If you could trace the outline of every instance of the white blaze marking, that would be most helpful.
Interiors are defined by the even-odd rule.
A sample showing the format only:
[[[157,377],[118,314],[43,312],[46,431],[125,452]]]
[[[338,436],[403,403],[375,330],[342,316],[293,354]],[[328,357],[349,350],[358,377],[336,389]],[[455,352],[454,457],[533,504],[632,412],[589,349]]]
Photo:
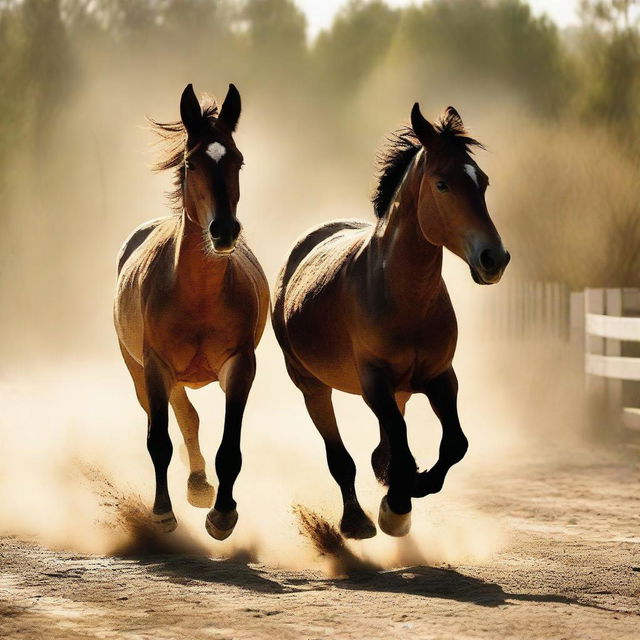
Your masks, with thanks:
[[[206,152],[216,163],[225,155],[227,150],[223,145],[218,142],[214,142],[208,146]]]
[[[473,181],[476,186],[479,187],[479,185],[476,168],[473,165],[469,164],[465,164],[464,166],[464,170],[467,174]]]

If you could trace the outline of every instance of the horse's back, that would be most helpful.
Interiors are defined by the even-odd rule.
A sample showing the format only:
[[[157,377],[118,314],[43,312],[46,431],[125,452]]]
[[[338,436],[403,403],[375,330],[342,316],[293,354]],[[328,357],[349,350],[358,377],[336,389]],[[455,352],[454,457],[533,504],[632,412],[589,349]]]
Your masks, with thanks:
[[[332,221],[313,227],[296,241],[278,278],[278,291],[281,285],[286,287],[291,277],[301,263],[313,249],[323,242],[341,231],[354,229],[357,230],[370,227],[371,225],[365,221],[354,219],[346,219]]]
[[[355,219],[347,219],[331,221],[314,227],[298,239],[291,250],[286,262],[277,279],[274,295],[274,318],[283,319],[285,295],[295,273],[297,281],[302,274],[298,269],[304,261],[308,261],[321,246],[326,244],[325,250],[316,256],[317,262],[323,263],[324,275],[334,272],[342,266],[346,254],[333,252],[329,249],[333,240],[338,240],[345,232],[366,230],[371,226],[368,222]],[[311,289],[315,283],[313,277],[308,277],[306,284],[307,288]]]

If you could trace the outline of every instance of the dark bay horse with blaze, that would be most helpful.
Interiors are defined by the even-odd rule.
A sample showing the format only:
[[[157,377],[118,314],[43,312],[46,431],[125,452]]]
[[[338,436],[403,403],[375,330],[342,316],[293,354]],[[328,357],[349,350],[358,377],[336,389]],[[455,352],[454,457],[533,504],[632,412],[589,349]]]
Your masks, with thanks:
[[[457,111],[450,106],[434,126],[423,117],[416,102],[411,113],[412,129],[404,129],[394,135],[391,147],[382,158],[382,172],[374,199],[376,224],[355,220],[333,221],[311,230],[296,243],[278,280],[273,311],[273,326],[284,353],[289,376],[303,393],[308,412],[324,440],[329,470],[342,491],[344,510],[340,525],[343,535],[354,538],[371,538],[377,530],[359,505],[354,486],[356,468],[341,439],[331,401],[332,388],[362,396],[379,421],[381,441],[372,454],[372,465],[378,479],[389,487],[379,510],[379,525],[387,535],[405,536],[410,528],[411,499],[440,491],[449,468],[464,457],[468,444],[459,422],[457,410],[457,381],[452,365],[457,338],[456,318],[441,273],[444,246],[467,262],[476,284],[498,283],[510,259],[490,218],[485,201],[488,178],[471,157],[472,148],[482,145],[470,138]],[[406,401],[415,393],[425,394],[442,425],[443,432],[438,460],[430,470],[419,473],[408,443],[404,412]]]
[[[168,403],[172,405],[186,444],[190,467],[187,495],[192,506],[212,507],[215,490],[208,482],[198,440],[199,416],[186,395],[185,387],[198,388],[218,380],[226,396],[224,431],[215,462],[220,485],[215,504],[206,517],[207,532],[222,541],[232,533],[238,517],[232,490],[241,467],[240,435],[244,409],[255,374],[255,350],[266,323],[269,301],[268,285],[261,267],[243,239],[236,213],[239,196],[239,172],[244,159],[232,138],[242,109],[238,90],[231,84],[220,111],[214,101],[207,101],[202,108],[190,84],[182,94],[180,106],[181,121],[167,124],[151,123],[166,143],[165,154],[156,169],[175,169],[174,215],[153,220],[136,229],[123,245],[119,256],[114,318],[122,354],[133,380],[138,399],[148,417],[147,446],[155,468],[156,490],[152,517],[163,531],[172,531],[177,525],[168,491],[167,470],[173,452],[168,430]]]

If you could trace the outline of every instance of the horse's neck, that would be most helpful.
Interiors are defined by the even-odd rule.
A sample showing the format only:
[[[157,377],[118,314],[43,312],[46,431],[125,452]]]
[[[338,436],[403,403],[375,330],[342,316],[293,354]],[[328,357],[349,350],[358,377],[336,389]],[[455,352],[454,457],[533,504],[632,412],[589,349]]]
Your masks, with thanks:
[[[190,288],[193,294],[205,291],[211,292],[216,286],[221,286],[229,261],[227,257],[215,256],[207,245],[203,230],[200,225],[194,222],[183,212],[180,224],[177,231],[178,235],[176,245],[175,268],[175,274],[178,285]]]
[[[397,301],[404,300],[410,304],[427,299],[439,293],[442,283],[442,265],[443,249],[427,242],[420,228],[417,216],[417,211],[420,182],[420,159],[418,156],[412,163],[395,196],[385,217],[378,221],[372,241],[384,274],[384,280],[392,295]]]

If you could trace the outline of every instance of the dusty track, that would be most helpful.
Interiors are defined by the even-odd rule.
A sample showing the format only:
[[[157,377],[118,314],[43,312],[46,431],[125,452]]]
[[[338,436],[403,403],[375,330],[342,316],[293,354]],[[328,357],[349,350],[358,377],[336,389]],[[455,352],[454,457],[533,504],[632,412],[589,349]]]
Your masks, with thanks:
[[[330,579],[318,571],[286,571],[238,559],[217,559],[180,555],[124,559],[54,552],[11,537],[1,538],[0,635],[4,638],[369,638],[638,638],[640,627],[640,498],[637,461],[622,452],[576,452],[572,462],[543,460],[523,466],[513,461],[478,478],[471,493],[485,514],[505,520],[512,533],[510,545],[480,566],[416,566],[394,570],[356,573],[345,579]]]

